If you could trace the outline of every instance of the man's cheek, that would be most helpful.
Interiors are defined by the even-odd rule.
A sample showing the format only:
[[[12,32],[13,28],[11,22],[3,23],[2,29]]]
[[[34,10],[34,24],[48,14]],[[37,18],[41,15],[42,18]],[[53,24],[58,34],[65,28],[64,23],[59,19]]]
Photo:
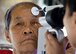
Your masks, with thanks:
[[[21,34],[13,33],[12,37],[11,35],[11,40],[13,43],[17,43],[21,41],[22,37],[19,35]]]

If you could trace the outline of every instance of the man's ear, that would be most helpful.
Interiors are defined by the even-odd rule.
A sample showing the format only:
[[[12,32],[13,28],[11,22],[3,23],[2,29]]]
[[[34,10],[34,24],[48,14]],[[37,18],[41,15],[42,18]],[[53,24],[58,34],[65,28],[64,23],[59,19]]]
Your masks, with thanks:
[[[7,31],[3,32],[5,33],[5,37],[8,42],[11,43],[11,39],[9,35],[9,32]]]

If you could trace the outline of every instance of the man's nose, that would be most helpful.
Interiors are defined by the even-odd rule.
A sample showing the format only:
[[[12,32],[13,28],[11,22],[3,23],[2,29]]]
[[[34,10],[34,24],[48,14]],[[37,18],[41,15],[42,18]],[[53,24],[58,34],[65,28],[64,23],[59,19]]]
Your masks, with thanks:
[[[33,32],[30,28],[26,28],[24,31],[25,36],[27,34],[32,34]]]

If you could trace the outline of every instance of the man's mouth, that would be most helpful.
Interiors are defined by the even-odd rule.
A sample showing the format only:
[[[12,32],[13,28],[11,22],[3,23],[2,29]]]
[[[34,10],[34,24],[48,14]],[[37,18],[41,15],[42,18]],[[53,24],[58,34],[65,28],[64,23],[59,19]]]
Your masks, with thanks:
[[[24,37],[26,38],[20,43],[26,43],[26,44],[30,43],[34,43],[37,42],[37,38],[31,37],[26,37],[28,38]]]

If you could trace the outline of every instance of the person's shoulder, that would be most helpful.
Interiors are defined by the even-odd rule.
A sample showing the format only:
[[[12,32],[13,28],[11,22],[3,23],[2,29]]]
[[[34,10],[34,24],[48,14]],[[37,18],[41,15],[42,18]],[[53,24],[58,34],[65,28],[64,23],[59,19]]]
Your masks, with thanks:
[[[12,54],[12,51],[10,50],[0,50],[0,54]]]

